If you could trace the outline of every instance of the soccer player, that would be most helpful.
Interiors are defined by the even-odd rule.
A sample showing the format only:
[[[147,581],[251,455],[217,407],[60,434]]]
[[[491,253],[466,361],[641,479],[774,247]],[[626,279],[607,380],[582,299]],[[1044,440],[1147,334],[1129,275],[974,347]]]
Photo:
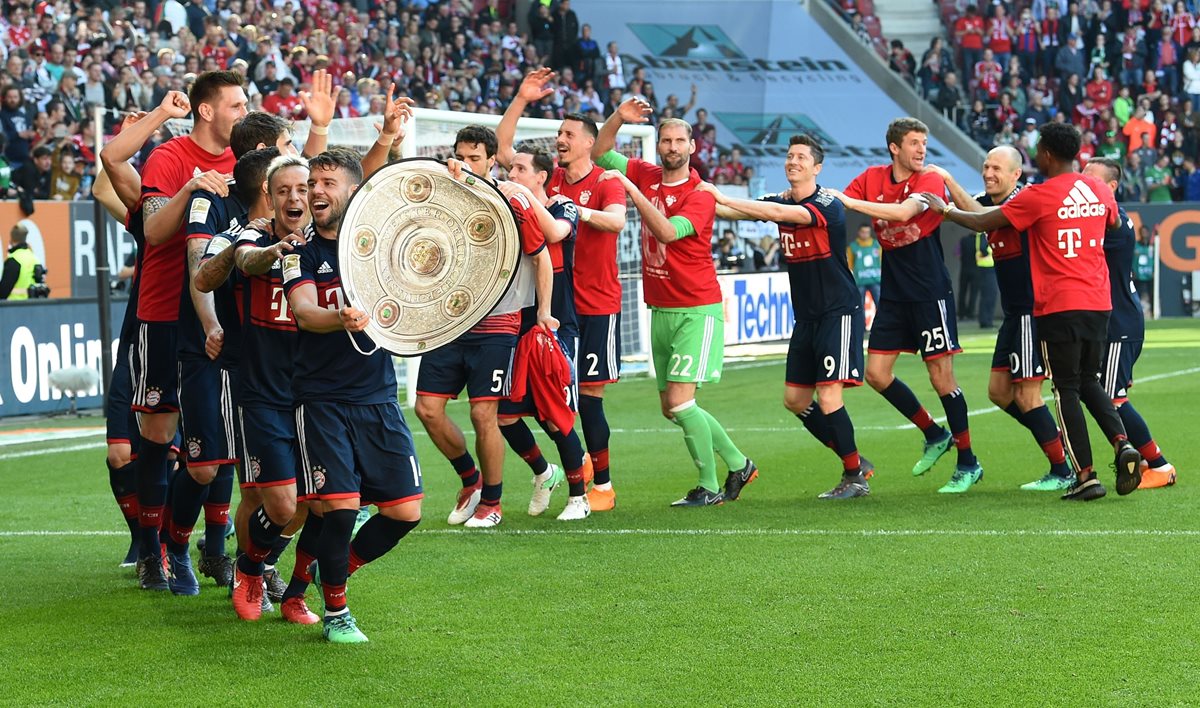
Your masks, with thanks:
[[[239,322],[235,315],[222,322],[217,313],[214,294],[197,290],[193,281],[207,247],[216,234],[242,229],[248,208],[235,185],[229,185],[230,191],[224,196],[201,190],[194,193],[188,205],[187,248],[189,290],[181,300],[178,329],[181,415],[186,443],[188,474],[179,476],[172,488],[170,532],[167,543],[173,593],[194,594],[200,590],[188,563],[188,539],[203,501],[207,520],[202,571],[226,586],[232,574],[224,550],[224,522],[227,518],[234,473],[233,465],[241,458],[232,382],[237,370],[237,347],[224,347],[226,335],[236,339]],[[278,117],[258,111],[245,115],[230,131],[230,145],[236,159],[259,146],[273,145],[283,152],[293,153],[291,126]],[[301,94],[312,121],[308,143],[323,147],[335,106],[331,76],[319,71],[313,77],[315,91]],[[280,602],[285,586],[274,566],[292,536],[285,532],[266,559],[265,579],[271,599]],[[261,190],[262,178],[254,185],[248,185],[249,195]],[[223,534],[207,533],[219,525]],[[296,524],[304,523],[302,513]]]
[[[1151,434],[1146,422],[1128,399],[1128,390],[1133,386],[1133,368],[1140,355],[1145,334],[1144,315],[1139,296],[1133,282],[1133,264],[1137,240],[1132,221],[1118,204],[1119,224],[1105,236],[1104,247],[1109,274],[1112,309],[1107,328],[1107,351],[1101,376],[1101,385],[1116,407],[1132,444],[1143,457],[1139,489],[1172,486],[1176,480],[1175,467],[1168,462]],[[1123,171],[1120,162],[1109,158],[1093,158],[1083,170],[1083,174],[1092,176],[1106,183],[1115,193],[1120,183]]]
[[[109,390],[106,412],[107,436],[107,459],[110,487],[130,531],[131,543],[121,567],[134,566],[139,558],[139,532],[138,489],[134,459],[140,439],[137,433],[137,419],[130,407],[132,392],[129,352],[137,332],[138,293],[140,289],[140,267],[132,278]],[[122,222],[135,239],[140,264],[145,242],[139,205],[142,185],[141,176],[129,161],[167,120],[186,117],[191,108],[186,95],[176,90],[166,94],[158,107],[150,113],[135,113],[126,117],[118,134],[104,146],[100,155],[103,168],[92,191],[115,218]]]
[[[283,256],[282,271],[287,298],[300,331],[292,387],[304,485],[319,502],[324,519],[317,555],[324,602],[324,638],[333,643],[359,643],[367,641],[347,606],[346,581],[358,568],[384,555],[420,523],[422,483],[413,440],[396,399],[396,382],[391,355],[376,348],[370,356],[360,354],[373,346],[363,337],[349,339],[366,327],[370,316],[347,303],[341,286],[337,236],[350,196],[362,178],[362,164],[354,150],[334,147],[311,159],[308,195],[314,230],[312,241]],[[353,530],[361,503],[375,504],[378,510],[355,535]],[[278,535],[283,525],[268,518],[269,532]]]
[[[925,437],[924,453],[911,472],[923,476],[953,444],[957,449],[957,466],[949,481],[939,489],[939,493],[964,493],[982,478],[983,470],[971,448],[966,399],[955,378],[952,357],[962,351],[958,343],[954,299],[940,241],[940,217],[914,195],[923,191],[944,193],[943,179],[935,172],[923,172],[929,128],[914,118],[899,118],[890,123],[885,137],[892,163],[867,168],[839,196],[846,207],[871,217],[873,227],[883,249],[881,298],[873,321],[866,375],[867,382],[903,415],[921,429]],[[893,373],[900,353],[919,352],[926,365],[931,384],[941,400],[950,431],[937,424],[909,387]]]
[[[162,571],[159,533],[166,497],[166,469],[168,448],[178,426],[179,412],[176,343],[180,301],[185,281],[185,216],[191,193],[203,189],[223,196],[229,193],[226,182],[235,162],[228,144],[233,125],[246,114],[246,97],[239,73],[217,70],[201,74],[192,85],[189,98],[194,121],[192,133],[165,142],[152,152],[142,172],[143,192],[141,208],[146,244],[140,278],[137,339],[130,352],[133,393],[131,408],[138,413],[141,442],[137,464],[140,540],[139,582],[144,589],[165,590],[169,587]]]
[[[625,101],[599,132],[592,154],[600,165],[609,169],[601,178],[621,184],[643,219],[642,240],[645,301],[652,311],[652,348],[662,414],[684,430],[685,442],[699,472],[699,484],[671,506],[701,507],[722,504],[726,498],[717,478],[714,448],[730,468],[724,487],[735,500],[743,487],[756,479],[758,471],[754,463],[737,448],[719,422],[696,403],[697,388],[705,382],[719,382],[723,360],[723,317],[722,298],[711,256],[712,227],[715,214],[715,199],[697,188],[701,181],[688,162],[695,149],[690,124],[678,119],[664,119],[658,126],[657,152],[663,166],[625,157],[614,151],[617,132],[625,122],[646,122],[651,111],[649,104],[637,98]]]
[[[585,457],[582,443],[574,429],[560,430],[550,422],[547,411],[538,410],[530,393],[523,401],[503,400],[499,405],[501,431],[511,448],[527,462],[534,473],[533,490],[528,510],[531,516],[541,515],[548,507],[552,492],[566,479],[569,486],[569,499],[558,519],[564,521],[585,519],[590,515],[585,478]],[[545,185],[553,169],[551,156],[542,150],[522,146],[516,150],[509,172],[509,179],[520,191],[509,185],[509,190],[523,194],[530,203],[545,237],[553,270],[553,287],[551,314],[559,323],[556,335],[563,353],[570,362],[578,341],[578,330],[572,282],[578,210],[574,203],[561,195],[553,199],[546,196]],[[547,463],[524,420],[523,415],[535,415],[557,448],[563,468]],[[521,336],[535,327],[536,308],[522,310]],[[573,380],[562,403],[570,410],[573,421],[577,392]]]
[[[551,174],[545,191],[552,197],[565,196],[576,205],[579,215],[574,273],[575,303],[579,321],[579,342],[573,353],[579,388],[578,409],[594,476],[588,496],[591,511],[608,511],[614,509],[616,497],[611,478],[609,451],[610,429],[603,406],[605,387],[620,378],[621,287],[617,266],[617,242],[626,220],[625,196],[617,183],[598,179],[604,170],[593,163],[592,152],[599,131],[595,122],[584,114],[574,113],[564,116],[556,137],[557,166]],[[506,168],[512,164],[514,138],[518,120],[528,107],[553,92],[554,73],[548,69],[536,69],[524,79],[497,128],[497,161]]]
[[[1060,426],[1078,479],[1062,499],[1087,501],[1103,497],[1106,491],[1095,474],[1083,402],[1114,448],[1118,494],[1131,494],[1139,485],[1141,456],[1128,440],[1120,416],[1099,382],[1111,303],[1103,244],[1107,226],[1117,224],[1118,212],[1111,189],[1101,181],[1073,170],[1081,139],[1078,130],[1069,124],[1047,123],[1039,127],[1037,165],[1046,182],[1026,187],[1000,206],[966,213],[944,203],[941,194],[923,193],[920,197],[944,218],[976,231],[994,231],[1008,226],[1027,232],[1034,297],[1034,315],[1044,362],[1054,390]]]
[[[537,302],[537,325],[550,332],[559,326],[551,314],[553,268],[542,230],[529,197],[515,193],[505,195],[517,218],[522,240],[522,258],[516,279],[502,300],[480,323],[454,341],[423,357],[418,375],[416,412],[431,438],[459,475],[463,486],[447,521],[452,525],[463,524],[471,528],[492,528],[502,523],[502,490],[504,443],[498,424],[498,403],[508,396],[513,355],[516,347],[522,309]],[[453,177],[472,180],[462,167],[490,181],[496,158],[496,135],[490,128],[469,125],[456,133],[455,160],[448,163]],[[457,396],[465,387],[468,393],[481,471],[467,450],[463,431],[445,414],[448,400]]]
[[[988,390],[989,399],[1030,431],[1050,462],[1050,469],[1041,479],[1021,485],[1022,489],[1036,491],[1059,491],[1069,489],[1075,479],[1067,463],[1059,429],[1042,398],[1042,383],[1046,376],[1034,319],[1034,298],[1030,267],[1028,233],[1005,227],[986,233],[995,263],[995,273],[1004,317],[998,333],[992,361]],[[983,164],[982,173],[984,193],[976,197],[969,195],[948,172],[933,166],[929,168],[942,176],[956,206],[966,211],[976,211],[1001,204],[1018,194],[1021,188],[1022,160],[1020,153],[1009,145],[990,150]]]
[[[785,167],[790,190],[753,201],[728,197],[710,185],[701,186],[717,200],[716,216],[725,219],[756,219],[777,222],[782,254],[787,264],[796,321],[788,348],[784,404],[822,444],[832,448],[842,463],[842,477],[834,488],[818,496],[822,499],[844,499],[868,495],[873,466],[858,453],[853,425],[843,401],[843,387],[863,384],[863,336],[865,327],[861,293],[846,262],[845,208],[833,195],[822,190],[816,181],[823,165],[824,151],[820,143],[806,134],[791,136]],[[735,490],[725,489],[727,498]]]
[[[241,284],[242,355],[236,374],[237,421],[246,451],[242,471],[242,507],[248,509],[245,526],[238,528],[245,552],[238,557],[234,573],[232,601],[239,618],[257,620],[263,611],[264,562],[278,544],[283,527],[293,520],[297,510],[295,429],[290,388],[298,334],[293,316],[284,298],[280,257],[311,236],[307,200],[309,171],[306,161],[294,155],[279,156],[277,147],[248,152],[235,167],[240,193],[251,209],[229,232],[217,235],[209,243],[204,262],[194,279],[199,290],[219,289],[230,282]],[[321,532],[322,517],[315,513],[308,515],[297,548],[296,572],[308,573]],[[301,624],[313,624],[319,619],[307,609],[302,592],[283,599],[283,618]],[[251,220],[274,216],[259,230],[247,227]]]
[[[847,248],[847,260],[859,289],[860,297],[865,309],[867,292],[871,294],[873,304],[878,307],[880,295],[882,248],[874,238],[871,225],[865,224],[858,228],[855,240]]]

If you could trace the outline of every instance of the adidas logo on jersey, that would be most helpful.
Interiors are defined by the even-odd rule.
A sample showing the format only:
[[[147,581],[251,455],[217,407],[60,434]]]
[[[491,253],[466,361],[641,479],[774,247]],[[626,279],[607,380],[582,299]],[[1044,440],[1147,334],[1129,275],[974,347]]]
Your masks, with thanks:
[[[323,262],[316,272],[319,274],[327,274],[333,272],[332,268],[328,262]]]
[[[1096,216],[1104,216],[1106,212],[1106,207],[1086,183],[1081,180],[1077,180],[1071,189],[1068,195],[1063,201],[1063,205],[1058,211],[1058,218],[1067,219]]]

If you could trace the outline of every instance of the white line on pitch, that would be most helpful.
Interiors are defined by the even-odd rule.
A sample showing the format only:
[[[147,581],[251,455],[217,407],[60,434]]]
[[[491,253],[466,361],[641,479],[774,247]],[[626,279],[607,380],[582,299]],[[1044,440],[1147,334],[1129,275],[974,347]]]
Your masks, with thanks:
[[[14,459],[39,456],[58,453],[102,448],[106,446],[105,441],[97,441],[97,442],[31,450],[0,454],[0,461]]]
[[[427,529],[413,532],[415,536],[428,535],[453,536],[579,536],[720,537],[922,537],[1041,537],[1050,538],[1129,537],[1200,538],[1200,530],[1182,529],[1104,529],[1086,530],[1064,529],[869,529],[680,529],[628,528],[609,529],[597,528],[556,528],[552,529],[518,529],[475,532],[455,529]],[[0,538],[19,537],[49,537],[128,536],[128,531],[66,531],[29,530],[25,531],[0,531]]]

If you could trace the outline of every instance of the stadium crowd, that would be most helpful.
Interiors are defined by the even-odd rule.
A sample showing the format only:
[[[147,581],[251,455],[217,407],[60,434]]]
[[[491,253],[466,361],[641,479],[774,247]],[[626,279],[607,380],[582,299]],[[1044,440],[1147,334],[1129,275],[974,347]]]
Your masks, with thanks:
[[[716,131],[693,91],[686,101],[675,95],[659,97],[641,69],[624,67],[616,42],[600,43],[571,7],[570,0],[535,0],[526,16],[518,17],[514,0],[362,0],[338,3],[326,0],[137,0],[131,3],[6,0],[0,20],[0,59],[5,65],[0,126],[0,198],[63,200],[89,198],[95,170],[93,107],[106,107],[104,130],[110,134],[125,113],[152,110],[170,90],[186,90],[201,71],[232,69],[244,74],[251,110],[260,108],[292,120],[305,118],[299,94],[310,89],[314,71],[326,69],[338,87],[336,118],[381,117],[390,86],[422,107],[502,115],[522,77],[533,67],[550,66],[559,72],[558,89],[526,110],[530,117],[561,118],[565,113],[582,112],[600,121],[630,95],[642,95],[655,109],[656,119],[693,115],[699,151],[693,163],[707,179],[726,184],[745,184],[752,175],[737,153],[718,150]],[[161,130],[134,160],[140,167],[151,150],[170,136]]]
[[[1066,121],[1078,126],[1084,137],[1078,160],[1082,168],[1095,155],[1120,160],[1128,176],[1122,185],[1123,201],[1160,202],[1200,200],[1200,22],[1194,2],[1154,0],[1051,0],[979,2],[945,0],[939,4],[948,41],[938,36],[923,48],[906,48],[900,40],[880,41],[888,65],[984,148],[1010,144],[1021,153],[1027,178],[1037,179],[1034,156],[1038,139],[1038,126],[1048,121]],[[840,5],[858,34],[870,43],[880,29],[869,0],[847,0]]]

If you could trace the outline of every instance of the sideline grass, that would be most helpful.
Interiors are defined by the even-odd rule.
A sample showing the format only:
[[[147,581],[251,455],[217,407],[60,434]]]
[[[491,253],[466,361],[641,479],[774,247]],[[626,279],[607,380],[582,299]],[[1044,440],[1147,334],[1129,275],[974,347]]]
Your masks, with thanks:
[[[17,457],[9,455],[78,444],[78,440],[0,448],[0,472],[8,497],[0,525],[0,622],[5,628],[0,657],[9,674],[0,702],[16,704],[273,704],[820,705],[1187,705],[1200,696],[1194,559],[1200,545],[1195,471],[1200,445],[1190,423],[1200,391],[1200,365],[1200,327],[1176,322],[1152,326],[1132,397],[1182,476],[1177,487],[1118,498],[1105,471],[1110,497],[1085,506],[1015,489],[1044,472],[1044,459],[1027,432],[1001,412],[973,415],[972,437],[986,473],[983,481],[963,497],[935,494],[953,467],[949,457],[922,479],[909,475],[921,438],[879,396],[864,388],[847,396],[861,448],[879,467],[870,497],[849,503],[820,502],[814,496],[834,483],[839,466],[782,407],[782,363],[728,369],[725,381],[702,392],[701,400],[764,471],[739,502],[704,511],[665,508],[696,480],[678,429],[659,418],[652,382],[636,378],[612,388],[606,403],[614,429],[612,453],[619,508],[568,528],[552,519],[566,499],[558,493],[545,519],[523,514],[529,491],[524,463],[510,453],[501,533],[452,532],[444,523],[458,481],[423,434],[417,437],[427,489],[426,520],[398,549],[354,577],[348,598],[371,644],[359,647],[326,647],[317,629],[287,626],[274,615],[254,625],[236,622],[224,591],[206,584],[198,599],[144,593],[117,563],[125,548],[122,526],[107,489],[102,447]],[[985,410],[990,337],[969,333],[956,367],[971,410]],[[899,372],[936,415],[938,406],[917,360],[905,356]],[[32,531],[93,532],[106,535],[12,536]],[[1098,463],[1108,456],[1094,431]],[[451,414],[463,421],[467,406],[453,405]]]

